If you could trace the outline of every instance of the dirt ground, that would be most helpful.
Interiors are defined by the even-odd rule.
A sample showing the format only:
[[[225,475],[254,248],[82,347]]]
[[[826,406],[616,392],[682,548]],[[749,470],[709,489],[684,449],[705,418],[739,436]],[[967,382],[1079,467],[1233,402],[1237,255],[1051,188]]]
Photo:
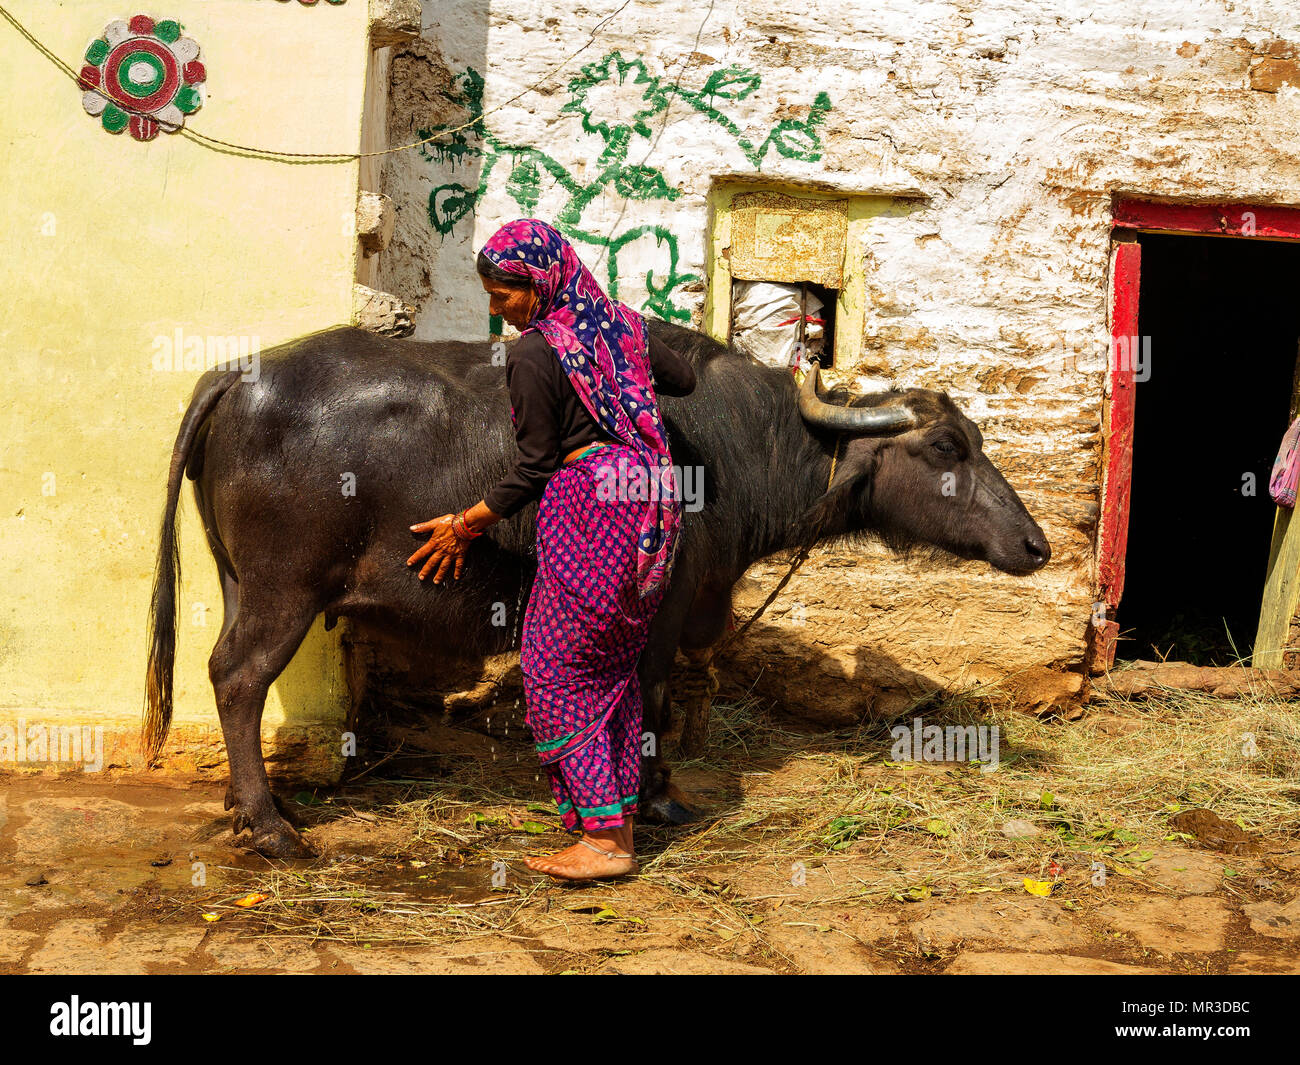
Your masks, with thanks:
[[[803,731],[750,705],[716,707],[709,757],[680,767],[677,778],[700,800],[705,818],[684,828],[638,828],[642,875],[617,883],[565,887],[528,871],[521,858],[565,843],[520,733],[497,722],[501,734],[441,726],[410,735],[376,772],[335,792],[280,792],[322,857],[312,863],[269,862],[234,845],[219,783],[29,775],[7,777],[0,795],[0,973],[734,973],[739,974],[1300,973],[1300,816],[1296,713],[1281,705],[1203,700],[1093,706],[1079,722],[1043,721],[1021,714],[970,717],[1001,728],[1001,757],[995,773],[971,763],[894,761],[887,725],[836,733]],[[1247,732],[1255,754],[1239,759],[1235,738]],[[964,720],[950,706],[926,721]]]

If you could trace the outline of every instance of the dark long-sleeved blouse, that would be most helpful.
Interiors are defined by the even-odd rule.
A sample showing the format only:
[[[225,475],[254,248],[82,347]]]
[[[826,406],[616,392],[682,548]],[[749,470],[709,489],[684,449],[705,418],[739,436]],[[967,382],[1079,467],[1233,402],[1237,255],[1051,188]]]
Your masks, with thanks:
[[[539,332],[530,332],[510,347],[506,367],[508,389],[515,414],[517,450],[513,468],[483,499],[490,510],[503,517],[511,517],[530,502],[539,499],[552,474],[558,469],[564,456],[581,446],[611,439],[583,405],[549,343]],[[649,337],[649,354],[656,395],[681,396],[691,394],[696,384],[693,366],[660,340]]]

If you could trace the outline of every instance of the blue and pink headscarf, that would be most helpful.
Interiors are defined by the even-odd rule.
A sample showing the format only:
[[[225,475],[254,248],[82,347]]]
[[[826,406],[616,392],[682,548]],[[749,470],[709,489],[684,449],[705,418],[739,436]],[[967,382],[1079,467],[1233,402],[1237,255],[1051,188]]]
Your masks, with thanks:
[[[537,330],[549,342],[580,400],[607,433],[634,449],[648,467],[652,481],[657,481],[656,506],[649,507],[638,532],[638,591],[643,599],[670,577],[682,513],[667,437],[651,379],[645,321],[639,313],[606,295],[568,241],[552,226],[536,219],[519,219],[503,225],[485,244],[481,253],[504,271],[530,281],[539,298],[534,318],[523,331]]]

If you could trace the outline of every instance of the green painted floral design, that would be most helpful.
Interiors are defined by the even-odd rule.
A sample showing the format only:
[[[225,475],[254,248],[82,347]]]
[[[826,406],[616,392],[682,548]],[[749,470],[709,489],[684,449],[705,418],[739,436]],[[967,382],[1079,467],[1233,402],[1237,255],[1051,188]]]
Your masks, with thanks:
[[[818,92],[804,120],[782,119],[758,142],[747,136],[737,121],[722,110],[726,104],[747,99],[761,87],[761,75],[735,65],[713,71],[700,89],[689,90],[650,73],[639,58],[626,58],[617,50],[583,67],[567,86],[569,99],[560,112],[580,115],[583,130],[600,138],[602,145],[586,180],[581,180],[553,157],[533,145],[511,143],[495,134],[483,120],[484,77],[471,67],[456,77],[444,97],[468,113],[475,125],[420,149],[427,160],[454,168],[480,162],[479,182],[472,188],[453,181],[437,186],[428,197],[430,225],[443,236],[449,235],[461,221],[472,214],[494,175],[524,215],[532,215],[541,199],[544,180],[551,179],[567,197],[553,222],[570,240],[605,251],[608,293],[618,299],[618,255],[628,244],[652,234],[667,262],[661,270],[646,272],[647,297],[639,309],[667,320],[688,321],[691,313],[674,302],[674,291],[701,278],[697,274],[679,271],[680,252],[677,238],[665,225],[635,225],[611,235],[584,226],[583,215],[594,200],[609,191],[632,201],[673,201],[681,194],[658,168],[627,162],[635,137],[651,138],[654,122],[676,99],[715,124],[759,171],[769,154],[811,162],[821,158],[820,128],[832,107],[828,93]],[[599,105],[601,97],[613,93],[618,102],[615,113],[606,113]],[[419,131],[422,138],[464,124],[462,120]]]
[[[587,132],[599,134],[609,140],[612,135],[610,122],[596,116],[588,102],[590,90],[609,85],[630,85],[639,92],[639,102],[624,119],[624,123],[641,136],[650,137],[652,133],[647,121],[667,108],[668,100],[657,79],[649,75],[640,59],[624,60],[620,53],[612,52],[598,62],[582,68],[582,74],[571,81],[569,87],[570,101],[561,109],[562,113],[577,113],[582,115],[582,125]]]

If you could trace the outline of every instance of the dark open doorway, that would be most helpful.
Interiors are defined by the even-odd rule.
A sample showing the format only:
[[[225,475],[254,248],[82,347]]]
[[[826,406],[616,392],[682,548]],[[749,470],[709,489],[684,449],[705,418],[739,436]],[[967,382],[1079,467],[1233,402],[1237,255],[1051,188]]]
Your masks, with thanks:
[[[1166,658],[1219,666],[1250,655],[1257,627],[1275,509],[1267,491],[1271,467],[1288,422],[1296,372],[1300,314],[1300,243],[1179,235],[1142,234],[1138,333],[1151,341],[1149,373],[1138,373],[1134,418],[1133,464],[1124,592],[1119,605],[1119,658]]]

